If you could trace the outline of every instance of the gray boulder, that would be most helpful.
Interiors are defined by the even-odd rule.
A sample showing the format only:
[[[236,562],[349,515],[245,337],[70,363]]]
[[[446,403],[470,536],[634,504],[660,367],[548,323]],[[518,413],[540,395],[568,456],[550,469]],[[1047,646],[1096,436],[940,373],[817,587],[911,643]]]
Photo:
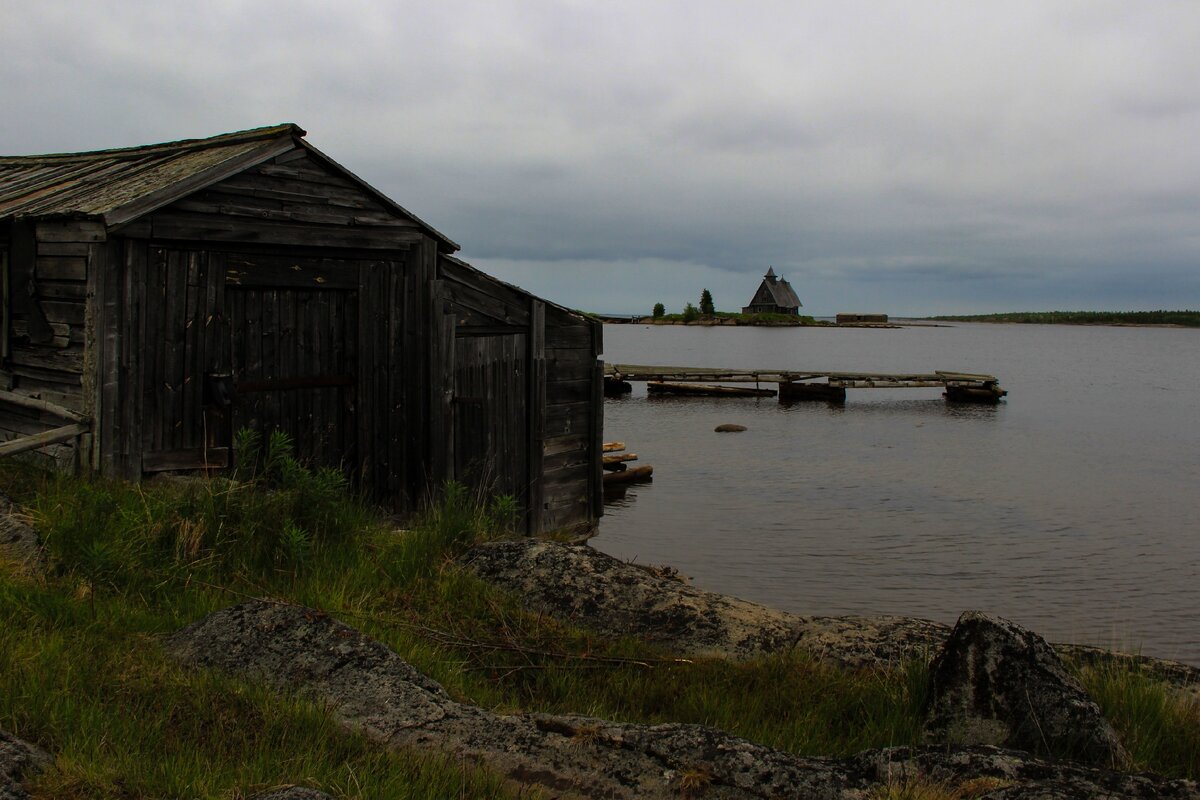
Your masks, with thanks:
[[[49,754],[37,747],[0,730],[0,800],[26,800],[29,796],[23,787],[24,779],[46,767],[51,761]]]
[[[926,735],[929,740],[956,745],[996,745],[1059,758],[1069,758],[1105,768],[1126,768],[1131,760],[1118,735],[1056,653],[1042,637],[1007,620],[977,612],[964,612],[931,665],[926,713]]]

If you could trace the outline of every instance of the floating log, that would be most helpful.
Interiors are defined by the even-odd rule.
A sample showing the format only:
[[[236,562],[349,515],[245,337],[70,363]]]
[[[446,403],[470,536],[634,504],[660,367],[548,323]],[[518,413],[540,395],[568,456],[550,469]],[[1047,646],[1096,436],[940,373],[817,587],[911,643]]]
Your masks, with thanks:
[[[843,386],[837,386],[826,383],[783,382],[779,384],[779,397],[781,402],[806,401],[819,401],[841,403],[845,401],[846,391]]]
[[[603,477],[603,483],[605,487],[614,485],[648,481],[652,479],[653,467],[649,465],[632,468],[619,472],[606,472]]]
[[[648,382],[647,389],[650,394],[661,394],[687,396],[725,397],[773,397],[777,394],[776,390],[755,388],[697,384],[654,382]]]
[[[632,392],[632,383],[609,376],[605,376],[603,389],[605,397],[619,397]]]
[[[949,402],[983,404],[997,404],[1001,398],[1006,395],[1007,391],[1001,389],[995,384],[987,384],[980,386],[948,384],[945,390],[945,399]]]
[[[624,451],[626,447],[623,442],[617,442],[605,442],[602,446],[602,451],[605,453]]]
[[[627,469],[626,462],[636,461],[638,458],[637,454],[627,453],[622,454],[606,455],[602,455],[602,467],[605,471],[614,472],[622,472]]]

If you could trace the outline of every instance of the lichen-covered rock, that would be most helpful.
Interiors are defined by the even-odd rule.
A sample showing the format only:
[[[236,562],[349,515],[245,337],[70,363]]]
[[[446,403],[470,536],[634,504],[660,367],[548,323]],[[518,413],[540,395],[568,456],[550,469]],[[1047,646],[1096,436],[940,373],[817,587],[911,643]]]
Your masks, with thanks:
[[[194,666],[209,666],[262,681],[281,690],[300,691],[323,703],[342,723],[387,746],[425,750],[486,767],[520,785],[536,787],[560,798],[676,798],[689,795],[720,799],[790,797],[837,800],[862,800],[905,777],[956,786],[991,777],[1004,792],[1070,785],[1089,787],[1093,797],[1174,798],[1200,799],[1195,783],[1113,773],[1075,765],[1049,764],[1024,753],[996,749],[898,748],[866,752],[847,759],[805,758],[758,745],[716,729],[688,724],[635,725],[577,716],[499,715],[453,700],[440,685],[420,674],[393,652],[350,627],[316,611],[273,601],[251,601],[213,614],[167,638],[165,648],[177,658]],[[1005,797],[1057,797],[1061,795],[1012,794]]]
[[[1154,775],[1122,773],[1073,763],[1044,761],[1025,752],[989,746],[950,748],[943,746],[920,747],[899,747],[865,751],[842,761],[843,769],[864,779],[895,785],[911,780],[952,788],[971,789],[962,796],[993,800],[1097,800],[1105,798],[1162,798],[1166,800],[1200,797],[1200,789],[1194,781],[1164,780]]]
[[[249,800],[335,800],[331,795],[311,788],[300,786],[290,786],[253,795]]]
[[[949,628],[934,622],[902,617],[817,617],[792,614],[670,580],[583,545],[564,545],[552,542],[527,539],[480,544],[465,555],[461,562],[480,577],[515,593],[532,608],[605,633],[637,636],[684,654],[745,659],[798,647],[818,658],[849,667],[895,664],[914,656],[932,653],[943,640]]]
[[[46,767],[51,761],[49,754],[37,747],[0,730],[0,800],[26,800],[29,796],[23,787],[23,781],[28,777]]]
[[[1120,768],[1129,764],[1129,755],[1113,728],[1049,644],[1042,637],[1007,620],[977,612],[964,613],[931,665],[926,723],[927,736],[933,741],[962,745],[993,744],[1058,757],[1068,757],[1103,767]]]
[[[385,646],[318,612],[277,602],[252,601],[215,613],[167,638],[166,650],[187,664],[214,667],[256,679],[280,689],[300,691],[324,703],[343,723],[388,746],[418,748],[474,763],[479,762],[520,784],[539,786],[563,797],[677,797],[684,782],[704,776],[707,798],[748,798],[780,795],[838,799],[853,782],[832,763],[796,758],[721,732],[695,725],[627,726],[588,718],[538,715],[500,715],[454,701],[440,685],[422,675]],[[773,780],[764,769],[782,776]]]

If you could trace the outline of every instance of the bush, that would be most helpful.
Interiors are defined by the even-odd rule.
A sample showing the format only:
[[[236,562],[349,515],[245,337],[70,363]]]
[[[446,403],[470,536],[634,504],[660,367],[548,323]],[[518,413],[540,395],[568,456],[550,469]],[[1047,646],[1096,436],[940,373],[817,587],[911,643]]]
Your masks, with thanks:
[[[692,322],[699,318],[700,315],[698,310],[694,305],[688,302],[683,312],[682,317],[682,322]]]

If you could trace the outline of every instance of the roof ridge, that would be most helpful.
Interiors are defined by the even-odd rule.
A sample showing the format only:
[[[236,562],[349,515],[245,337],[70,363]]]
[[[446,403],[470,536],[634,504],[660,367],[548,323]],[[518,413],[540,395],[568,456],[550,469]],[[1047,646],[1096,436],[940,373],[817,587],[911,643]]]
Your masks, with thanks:
[[[294,123],[283,123],[274,125],[227,133],[205,138],[185,139],[145,145],[90,151],[19,156],[0,156],[0,164],[28,164],[42,162],[82,161],[109,158],[128,159],[161,152],[179,151],[183,152],[244,142],[278,138],[289,134],[296,137],[303,137],[307,132]]]

